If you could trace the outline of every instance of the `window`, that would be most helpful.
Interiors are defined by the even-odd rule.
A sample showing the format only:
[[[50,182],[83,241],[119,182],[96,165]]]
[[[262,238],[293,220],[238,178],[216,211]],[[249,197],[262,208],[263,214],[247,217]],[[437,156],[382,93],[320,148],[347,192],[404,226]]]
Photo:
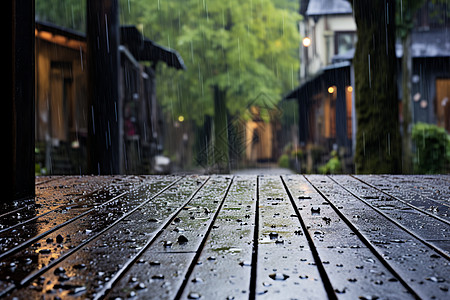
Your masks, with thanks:
[[[341,54],[346,52],[350,50],[355,47],[357,38],[356,32],[335,32],[335,54]]]

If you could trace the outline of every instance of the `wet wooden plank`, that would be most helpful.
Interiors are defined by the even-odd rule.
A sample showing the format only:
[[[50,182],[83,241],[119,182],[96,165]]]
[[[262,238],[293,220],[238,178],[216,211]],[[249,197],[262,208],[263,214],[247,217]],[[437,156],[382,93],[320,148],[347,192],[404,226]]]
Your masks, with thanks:
[[[296,299],[300,296],[309,299],[324,299],[331,295],[327,291],[322,277],[317,266],[318,262],[314,256],[309,242],[299,220],[299,216],[294,209],[279,176],[259,176],[258,192],[259,208],[257,263],[255,291],[257,299]]]
[[[0,280],[0,295],[9,291],[16,287],[28,284],[42,273],[46,272],[58,263],[77,252],[80,248],[103,234],[105,230],[113,226],[120,220],[124,219],[128,214],[160,192],[181,178],[174,177],[160,178],[154,178],[140,183],[138,186],[130,186],[129,192],[112,199],[103,205],[99,205],[80,215],[76,219],[63,223],[61,227],[57,226],[47,230],[47,221],[43,225],[39,222],[24,229],[31,230],[35,233],[44,232],[17,246],[17,251],[7,252],[2,253]],[[24,238],[30,238],[26,234]]]
[[[108,187],[111,194],[114,190],[110,187],[118,187],[117,180],[129,184],[133,181],[129,178],[117,177],[116,181],[111,177],[77,176],[69,176],[67,177],[56,177],[36,183],[36,194],[35,198],[18,201],[2,203],[0,207],[0,231],[10,228],[16,225],[26,224],[28,220],[47,213],[58,208],[76,204],[79,199],[83,199],[86,195],[103,190]]]
[[[113,200],[120,195],[128,192],[140,183],[143,179],[135,176],[119,177],[97,177],[88,176],[84,177],[69,177],[66,183],[63,179],[52,180],[50,186],[47,182],[37,188],[36,198],[24,201],[26,206],[16,209],[0,217],[0,240],[0,259],[6,252],[10,252],[25,242],[46,234],[46,231],[51,231],[71,220],[81,215],[97,206],[102,205]],[[167,181],[169,178],[157,177],[151,177],[155,181]]]
[[[158,299],[174,299],[183,283],[189,270],[196,262],[195,258],[202,243],[206,238],[214,220],[217,211],[223,202],[232,180],[230,176],[212,176],[201,189],[196,193],[181,207],[148,248],[135,258],[143,262],[131,265],[129,269],[124,270],[120,277],[117,276],[117,281],[104,289],[102,293],[113,299],[118,297],[125,298],[132,293],[139,297],[146,295],[157,295]],[[136,286],[136,282],[141,283],[140,287]],[[179,238],[183,235],[187,240]]]
[[[423,188],[424,184],[414,180],[412,184],[408,178],[416,178],[407,176],[399,183],[395,183],[380,176],[375,175],[367,176],[369,175],[363,176],[360,175],[355,177],[372,186],[390,195],[390,196],[400,200],[418,209],[421,209],[424,213],[436,216],[450,221],[450,200],[448,195],[450,191],[448,187],[450,184],[444,185],[436,185],[432,191]],[[442,196],[440,191],[438,200],[437,198],[431,194],[436,190],[443,191],[447,190],[446,196]]]
[[[449,295],[449,220],[446,210],[450,197],[449,176],[336,175],[332,176],[315,175],[241,176],[221,175],[191,176],[133,176],[41,177],[37,179],[37,197],[0,211],[0,250],[0,295],[7,299],[22,298],[161,299],[309,299],[383,299],[388,295],[391,299],[427,298],[446,299]]]
[[[409,299],[413,298],[395,276],[372,251],[357,234],[354,228],[349,227],[347,221],[338,214],[332,204],[333,201],[337,200],[334,194],[322,189],[320,194],[307,179],[302,176],[284,176],[285,183],[294,201],[316,250],[323,268],[335,294],[331,297],[354,299],[381,298],[387,294],[396,299]],[[313,183],[327,181],[326,176],[316,176],[310,179]]]
[[[236,176],[233,181],[222,208],[213,224],[212,229],[194,267],[187,280],[180,299],[187,299],[197,296],[207,299],[248,299],[250,294],[250,285],[252,262],[252,255],[254,247],[253,241],[255,221],[257,176]]]
[[[389,218],[372,208],[363,201],[351,194],[329,177],[317,176],[307,176],[308,180],[327,197],[335,200],[330,201],[342,218],[346,219],[357,231],[360,237],[369,242],[367,246],[371,247],[375,254],[392,273],[397,274],[396,278],[412,293],[421,298],[428,298],[445,299],[448,295],[448,286],[446,282],[450,269],[448,257],[443,256],[432,249],[411,233],[404,230]]]
[[[437,215],[430,213],[407,202],[404,197],[400,198],[402,194],[397,192],[397,197],[391,196],[391,189],[388,191],[382,191],[372,188],[365,183],[350,176],[335,176],[330,178],[345,188],[349,192],[360,198],[374,209],[379,211],[397,223],[423,240],[423,242],[428,243],[433,247],[440,248],[441,245],[446,246],[442,249],[436,249],[437,251],[444,252],[448,255],[450,254],[450,220],[444,219]],[[378,182],[386,184],[384,180],[378,180]]]
[[[116,184],[115,181],[111,181],[107,189],[101,189],[80,198],[77,198],[75,202],[70,201],[67,206],[52,210],[42,214],[38,214],[34,217],[23,223],[14,225],[0,232],[0,248],[1,250],[0,259],[10,255],[40,240],[57,230],[62,230],[64,233],[66,229],[60,229],[83,217],[98,218],[96,210],[104,206],[115,208],[108,211],[102,210],[103,213],[108,215],[116,213],[121,214],[127,207],[120,207],[117,202],[140,185],[142,185],[142,181],[127,180],[122,184]],[[177,177],[155,177],[151,179],[153,192],[163,188],[167,185],[178,179]],[[141,199],[135,199],[134,203],[127,200],[127,205],[135,205],[141,201]],[[99,218],[102,222],[111,219],[111,215],[106,218]],[[90,225],[86,225],[88,230],[92,232],[95,228],[89,228]],[[99,222],[95,222],[96,227],[100,227]],[[148,180],[147,184],[151,183]]]
[[[391,182],[395,184],[394,188],[395,187],[402,187],[402,190],[409,189],[429,198],[435,200],[444,202],[450,205],[450,198],[448,195],[450,188],[450,175],[441,174],[443,175],[387,175],[380,175],[383,179]]]

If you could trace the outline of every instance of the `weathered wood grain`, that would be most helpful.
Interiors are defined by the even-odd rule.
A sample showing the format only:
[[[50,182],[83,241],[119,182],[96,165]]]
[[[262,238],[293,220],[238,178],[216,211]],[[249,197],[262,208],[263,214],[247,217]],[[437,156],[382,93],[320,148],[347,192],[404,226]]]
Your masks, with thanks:
[[[450,286],[450,199],[449,176],[339,175],[328,176],[320,175],[189,175],[185,176],[72,176],[40,177],[36,179],[36,198],[4,204],[0,209],[0,298],[13,299],[240,299],[448,299]]]

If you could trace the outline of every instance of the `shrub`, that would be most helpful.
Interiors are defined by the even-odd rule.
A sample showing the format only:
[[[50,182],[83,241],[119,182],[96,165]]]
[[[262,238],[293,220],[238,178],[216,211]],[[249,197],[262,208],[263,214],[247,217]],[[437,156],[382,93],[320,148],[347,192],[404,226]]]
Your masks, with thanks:
[[[303,149],[295,149],[293,150],[292,150],[290,154],[291,154],[291,158],[294,159],[303,160],[305,155],[303,151],[301,150]]]
[[[289,168],[289,155],[287,154],[282,154],[279,159],[278,163],[281,168]]]
[[[337,174],[342,172],[342,165],[340,161],[336,151],[334,149],[331,154],[332,157],[330,159],[326,164],[320,167],[319,168],[319,172],[323,174]]]
[[[432,124],[418,123],[414,125],[412,132],[412,139],[415,144],[414,167],[414,172],[422,174],[429,174],[444,173],[449,171],[450,153],[450,136],[444,129]]]

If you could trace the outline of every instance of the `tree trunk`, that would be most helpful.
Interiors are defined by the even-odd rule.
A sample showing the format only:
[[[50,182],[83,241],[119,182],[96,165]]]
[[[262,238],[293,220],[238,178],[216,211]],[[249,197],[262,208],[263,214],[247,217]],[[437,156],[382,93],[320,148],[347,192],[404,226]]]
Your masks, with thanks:
[[[353,6],[357,29],[358,40],[354,58],[355,80],[355,102],[358,128],[356,137],[355,168],[357,173],[401,173],[401,140],[399,128],[398,100],[396,80],[395,31],[395,6],[393,0],[375,0],[369,1],[355,0]]]
[[[402,115],[403,119],[402,128],[402,174],[411,174],[413,171],[411,143],[411,128],[412,124],[411,103],[411,78],[412,60],[410,48],[411,46],[411,36],[408,32],[403,39],[402,37],[403,54],[402,61]]]
[[[213,155],[214,167],[218,173],[230,173],[229,152],[228,129],[227,113],[226,102],[226,92],[222,90],[216,85],[214,88],[214,120],[213,124],[214,128]]]

